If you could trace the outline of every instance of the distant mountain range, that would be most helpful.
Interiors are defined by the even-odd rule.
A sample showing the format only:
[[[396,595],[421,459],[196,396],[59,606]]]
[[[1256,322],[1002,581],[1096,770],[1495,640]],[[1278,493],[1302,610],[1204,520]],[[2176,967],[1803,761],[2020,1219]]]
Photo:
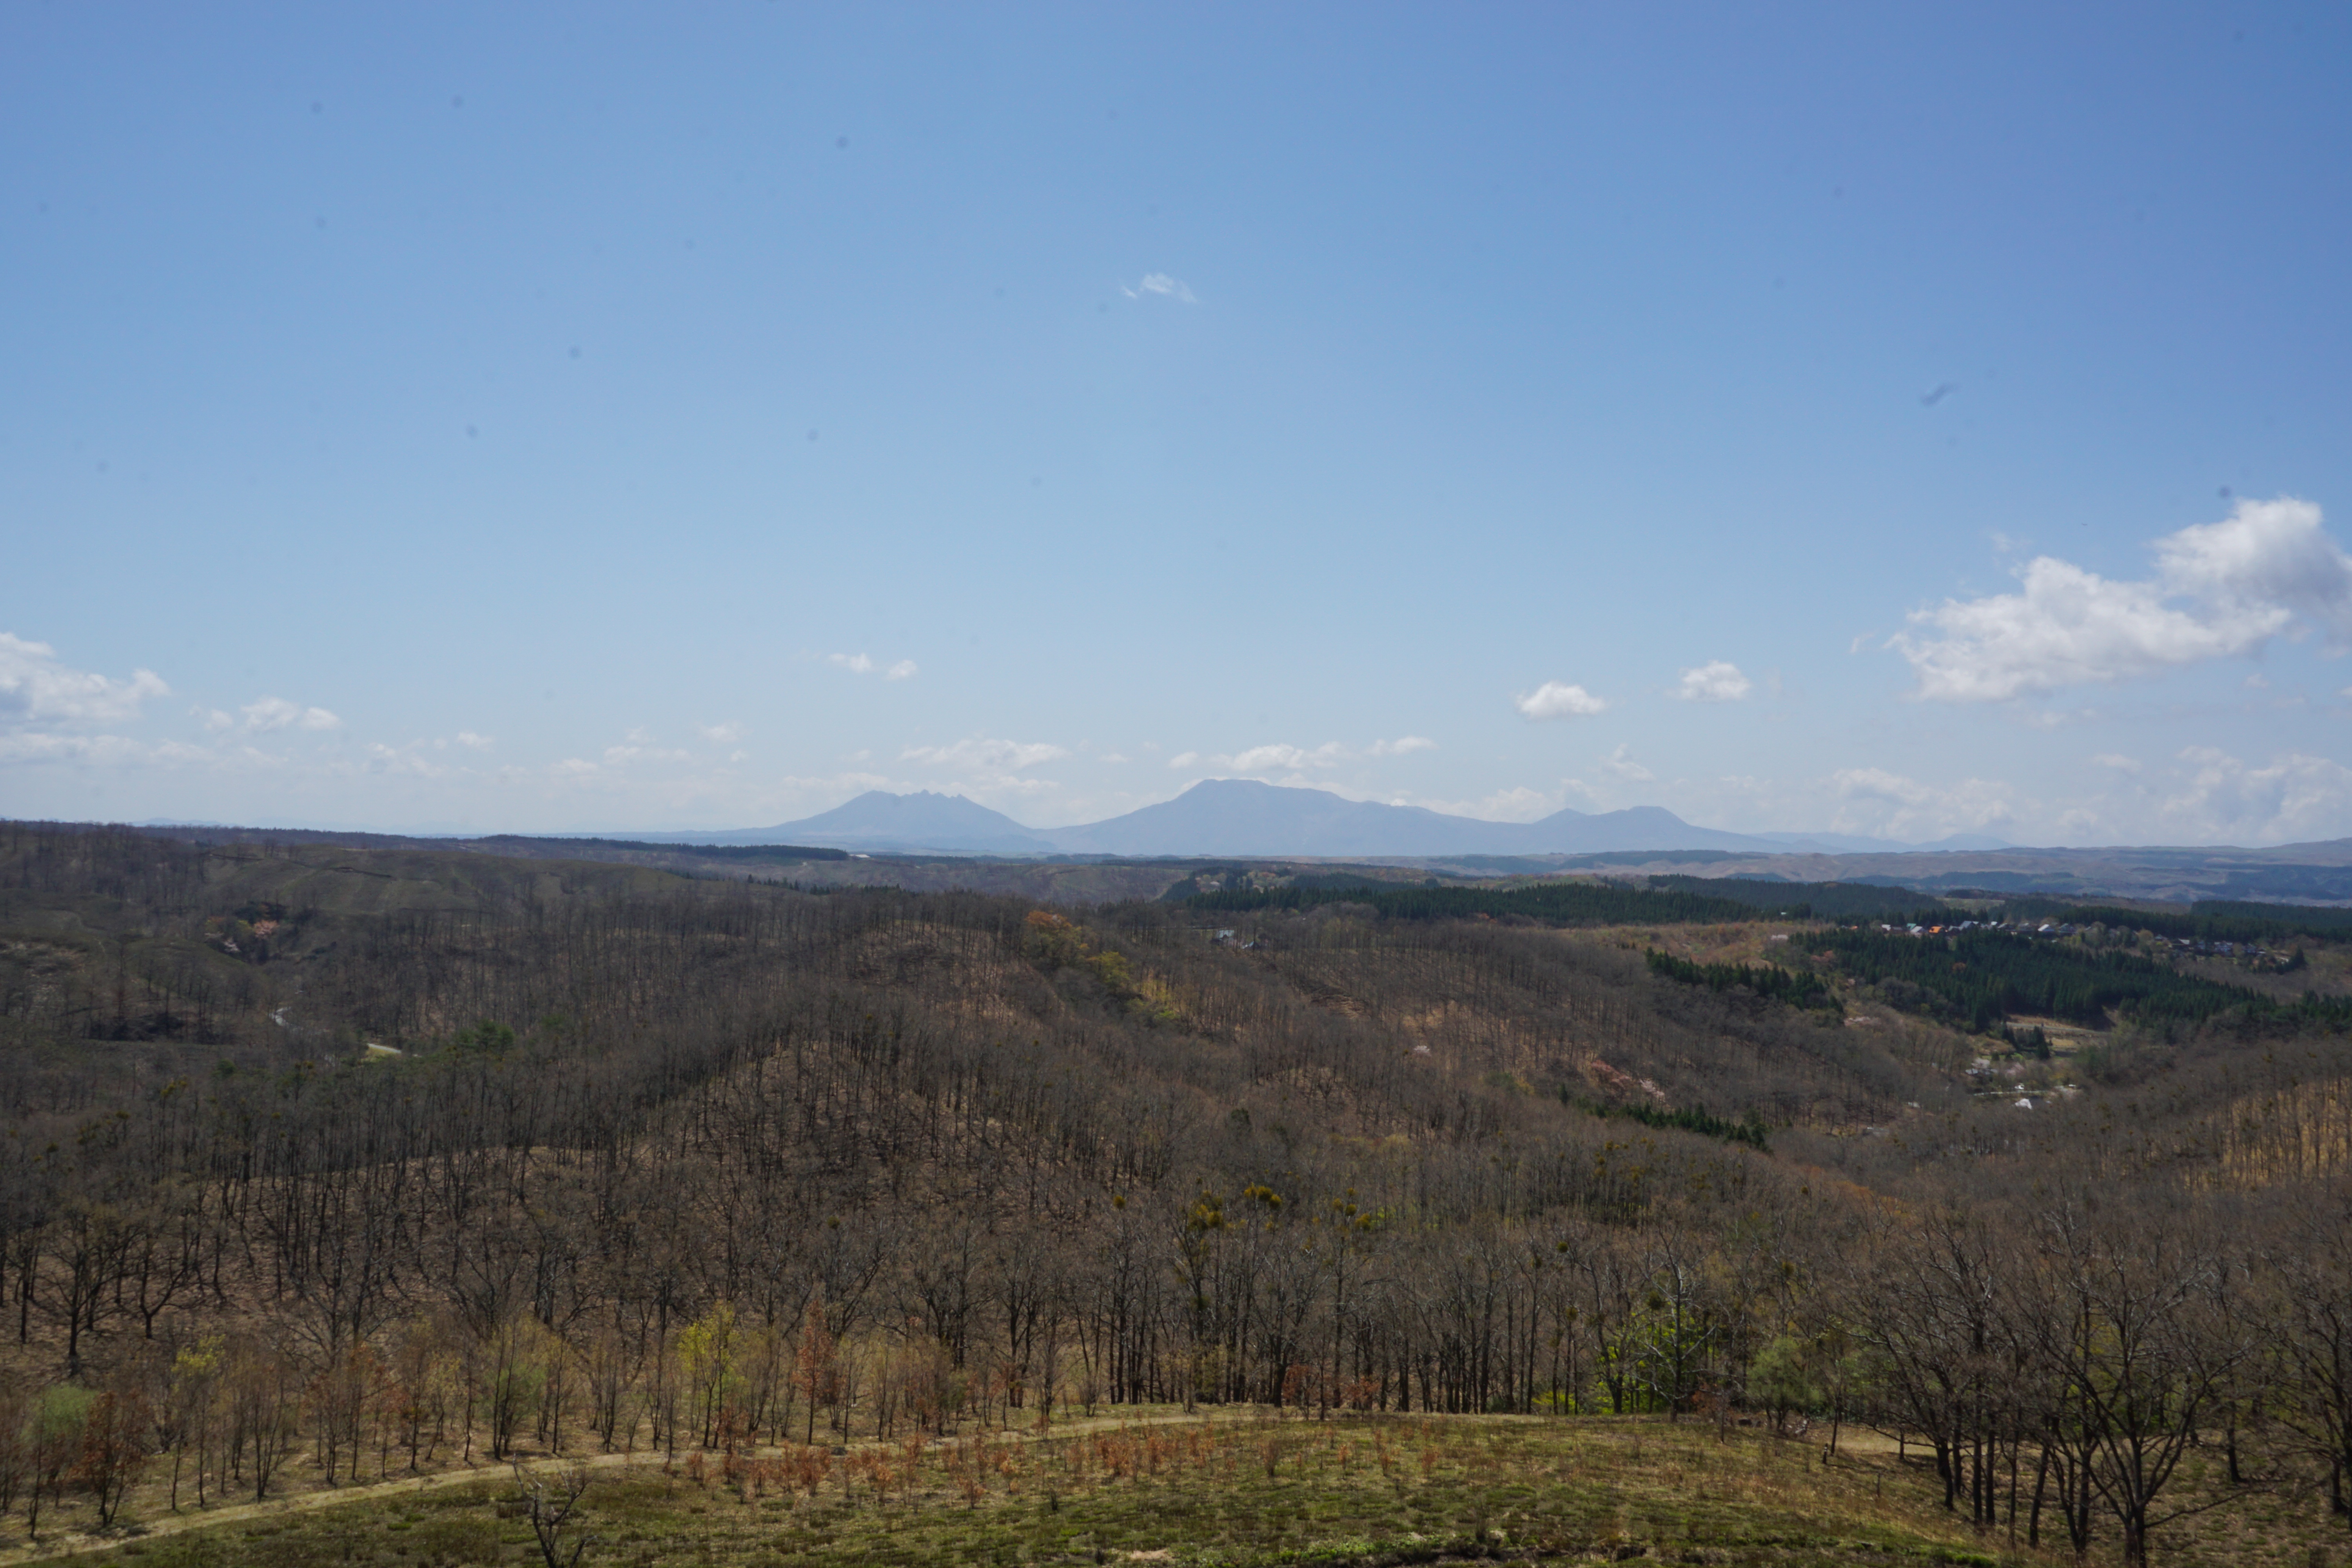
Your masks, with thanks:
[[[2001,840],[1967,835],[1923,845],[1839,835],[1743,835],[1694,826],[1662,807],[1637,807],[1596,815],[1564,809],[1529,824],[1491,822],[1415,807],[1349,800],[1328,792],[1243,780],[1206,780],[1175,798],[1094,824],[1035,830],[961,796],[922,792],[901,795],[873,790],[818,816],[764,828],[701,833],[632,834],[641,841],[709,845],[803,844],[871,853],[918,852],[1004,856],[1095,854],[1121,856],[1350,857],[1580,854],[1613,851],[1712,849],[1778,854],[1999,849]]]

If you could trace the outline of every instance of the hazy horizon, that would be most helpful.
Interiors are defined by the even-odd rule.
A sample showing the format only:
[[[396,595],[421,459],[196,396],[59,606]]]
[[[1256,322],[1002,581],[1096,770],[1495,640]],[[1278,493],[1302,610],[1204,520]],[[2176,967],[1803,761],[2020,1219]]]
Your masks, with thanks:
[[[831,815],[830,808],[791,821],[773,824],[734,824],[717,828],[592,825],[533,832],[459,823],[415,823],[399,824],[343,820],[278,820],[237,822],[207,818],[151,817],[128,824],[139,827],[219,827],[465,838],[507,837],[625,838],[632,833],[665,834],[782,830]],[[1754,836],[1759,841],[1781,839],[1798,843],[1847,839],[1857,843],[1868,840],[1892,847],[1906,842],[1824,831],[1815,835],[1792,830],[1767,829]],[[1049,836],[1066,827],[1095,826],[1099,824],[1057,825],[1028,823],[1013,813],[997,813],[1023,831]],[[2014,848],[2071,847],[2016,845],[1987,835],[1963,834],[1942,836]],[[907,792],[912,795],[971,801],[970,796],[937,790]],[[1202,784],[1231,782],[1259,784],[1265,781],[1201,779],[1185,785],[1184,795]],[[1498,819],[1441,812],[1437,815],[1459,821],[1497,823]],[[1609,816],[1615,813],[1580,813],[1572,806],[1552,815]],[[1315,793],[1309,785],[1268,785],[1272,788]],[[871,794],[890,792],[864,792],[839,805],[853,805]],[[1694,826],[1711,830],[1711,825],[1697,823]],[[1643,809],[1620,807],[1617,812]]]

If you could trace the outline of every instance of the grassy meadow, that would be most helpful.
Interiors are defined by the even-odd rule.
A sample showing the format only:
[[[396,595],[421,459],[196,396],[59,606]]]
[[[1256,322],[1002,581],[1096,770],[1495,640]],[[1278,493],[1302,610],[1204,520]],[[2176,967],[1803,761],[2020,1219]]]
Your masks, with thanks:
[[[1832,1460],[1818,1426],[1803,1439],[1665,1417],[1349,1416],[1329,1420],[1147,1408],[1123,1417],[1074,1422],[1045,1434],[988,1433],[940,1441],[590,1458],[579,1510],[553,1536],[559,1563],[587,1568],[768,1568],[772,1565],[1171,1563],[1201,1565],[1660,1562],[1734,1565],[2073,1564],[2053,1506],[2038,1551],[2003,1529],[1979,1531],[1941,1507],[1941,1486],[1919,1450],[1850,1427]],[[450,1568],[546,1563],[510,1470],[483,1464],[376,1484],[172,1512],[152,1473],[111,1531],[95,1531],[86,1505],[52,1511],[41,1541],[0,1547],[0,1564],[110,1563],[146,1568]],[[2151,1559],[2162,1568],[2318,1568],[2347,1562],[2346,1532],[2305,1486],[2253,1489],[2158,1531]],[[2179,1501],[2216,1500],[2221,1458],[2210,1452],[2189,1459]],[[2088,1562],[2120,1562],[2113,1523],[2103,1520]],[[557,1484],[573,1466],[534,1456],[527,1474]]]
[[[1998,1563],[2000,1550],[1941,1511],[1932,1476],[1894,1463],[1892,1454],[1848,1454],[1825,1466],[1820,1445],[1654,1418],[1563,1422],[1544,1417],[1188,1418],[1172,1412],[1158,1419],[1089,1424],[1076,1432],[854,1447],[602,1460],[559,1550],[589,1534],[583,1565],[1004,1564],[1147,1562],[1206,1564],[1445,1561],[1483,1557],[1568,1562],[1639,1559],[1727,1563]],[[397,1568],[544,1561],[509,1474],[490,1470],[453,1484],[398,1483],[354,1489],[352,1500],[225,1510],[216,1523],[142,1514],[117,1542],[83,1538],[72,1561],[137,1563],[142,1568],[294,1568],[316,1563]]]

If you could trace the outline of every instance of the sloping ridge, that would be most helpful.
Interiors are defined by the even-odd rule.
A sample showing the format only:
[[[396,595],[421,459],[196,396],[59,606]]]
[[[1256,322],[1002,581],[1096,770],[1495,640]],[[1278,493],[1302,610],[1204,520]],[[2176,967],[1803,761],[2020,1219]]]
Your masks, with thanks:
[[[717,845],[747,845],[785,842],[873,851],[920,850],[1009,855],[1051,854],[1055,847],[1045,838],[1005,816],[961,796],[924,791],[901,795],[874,789],[817,816],[768,828],[695,835],[658,835],[667,840]]]
[[[1246,780],[1210,780],[1196,784],[1178,797],[1095,824],[1046,832],[1056,847],[1067,852],[1128,855],[1394,855],[1489,852],[1495,843],[1494,825],[1418,808],[1349,800],[1325,791],[1276,786]]]
[[[1693,826],[1662,807],[1640,807],[1593,816],[1567,809],[1531,824],[1495,823],[1408,806],[1348,800],[1330,792],[1241,780],[1208,780],[1196,784],[1176,798],[1095,824],[1039,833],[1064,852],[1128,855],[1366,856],[1579,853],[1629,849],[1726,848],[1767,851],[1781,847],[1756,838]]]

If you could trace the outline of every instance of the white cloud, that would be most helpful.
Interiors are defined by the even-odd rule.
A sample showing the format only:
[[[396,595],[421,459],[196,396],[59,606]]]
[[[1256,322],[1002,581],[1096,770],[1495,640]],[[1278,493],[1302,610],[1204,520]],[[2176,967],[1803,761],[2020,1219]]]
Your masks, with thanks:
[[[2100,716],[2098,710],[2087,706],[2074,710],[2048,710],[2020,715],[2017,721],[2028,728],[2044,731],[2053,731],[2070,726],[2084,726],[2096,722]]]
[[[1264,774],[1283,769],[1302,775],[1309,770],[1328,770],[1365,759],[1405,755],[1438,749],[1435,742],[1423,737],[1407,736],[1393,740],[1377,740],[1360,752],[1344,743],[1331,741],[1313,748],[1276,742],[1261,744],[1232,753],[1205,754],[1188,750],[1169,760],[1171,769],[1183,769],[1203,764],[1244,774]],[[1318,787],[1338,787],[1326,784]]]
[[[2021,571],[2021,592],[1945,604],[1912,614],[1912,623],[1940,635],[1891,639],[1916,669],[1920,697],[1950,701],[2000,700],[2075,683],[2116,681],[2212,658],[2252,654],[2303,619],[2324,628],[2331,647],[2352,644],[2352,562],[2324,531],[2318,507],[2284,497],[2267,503],[2243,500],[2224,521],[2185,528],[2157,542],[2158,573],[2149,580],[2114,581],[2051,556],[2037,557]]]
[[[1515,786],[1473,800],[1450,800],[1433,797],[1420,797],[1402,804],[1418,805],[1443,813],[1495,821],[1523,822],[1535,820],[1559,809],[1557,797],[1526,786]]]
[[[2211,747],[2191,747],[2179,754],[2189,773],[2184,784],[2161,803],[2165,828],[2178,841],[2287,842],[2341,837],[2352,832],[2352,771],[2333,760],[2294,752],[2277,757],[2265,766],[2254,766]]]
[[[136,718],[144,700],[169,694],[169,687],[153,672],[141,668],[126,681],[73,668],[58,661],[53,647],[0,632],[0,723],[110,721]]]
[[[2118,753],[2100,753],[2092,757],[2091,761],[2096,765],[2136,775],[2142,771],[2142,763],[2136,759]]]
[[[1517,786],[1490,795],[1478,803],[1474,815],[1497,820],[1526,821],[1538,819],[1559,809],[1559,803],[1554,797],[1527,786]]]
[[[2188,527],[2158,542],[2161,576],[2179,592],[2192,594],[2248,617],[2263,617],[2279,606],[2326,626],[2331,647],[2352,645],[2352,560],[2323,531],[2320,508],[2288,497],[2266,502],[2240,500],[2231,518],[2218,523]]]
[[[608,746],[603,754],[605,766],[620,766],[637,762],[683,762],[691,760],[690,754],[683,751],[632,744]]]
[[[1843,803],[1833,819],[1833,829],[1917,840],[1939,837],[1961,831],[1979,830],[2013,819],[2018,814],[2014,791],[2007,784],[1973,778],[1948,786],[1931,785],[1882,768],[1838,770],[1832,777],[1832,785]]]
[[[271,695],[244,706],[240,710],[244,717],[243,729],[249,733],[263,733],[292,729],[320,731],[341,728],[341,721],[333,712],[319,707],[306,707]]]
[[[826,665],[856,675],[866,675],[880,671],[886,680],[901,680],[910,679],[919,672],[918,665],[910,659],[901,659],[884,668],[866,654],[861,652],[855,654],[834,653],[824,656],[824,661]]]
[[[1062,786],[1055,781],[1000,773],[952,786],[952,792],[964,794],[978,799],[998,798],[1008,796],[1026,798],[1059,790]]]
[[[1652,782],[1655,776],[1651,770],[1631,758],[1628,744],[1621,742],[1609,756],[1601,760],[1601,765],[1603,770],[1622,778],[1636,782]]]
[[[900,760],[916,762],[930,766],[1004,771],[1024,769],[1070,755],[1065,747],[1050,743],[1026,743],[974,736],[942,746],[910,747],[902,752]]]
[[[148,748],[135,741],[113,734],[79,735],[31,730],[0,731],[0,763],[68,763],[89,765],[132,766],[148,761],[153,756]]]
[[[1716,660],[1683,672],[1675,695],[1683,700],[1712,702],[1736,701],[1745,698],[1752,689],[1752,681],[1731,662]]]
[[[1145,275],[1136,288],[1129,289],[1122,285],[1122,292],[1131,299],[1139,299],[1147,295],[1154,295],[1174,299],[1185,304],[1197,304],[1198,300],[1190,289],[1181,281],[1167,274],[1155,272]]]
[[[1351,759],[1348,750],[1337,742],[1328,742],[1312,751],[1292,745],[1279,743],[1258,745],[1229,756],[1215,759],[1220,764],[1245,773],[1257,773],[1277,768],[1299,769],[1333,767]]]
[[[748,732],[746,726],[737,721],[728,721],[713,725],[698,726],[699,732],[706,739],[719,744],[731,745],[742,740]]]
[[[1590,693],[1580,685],[1548,680],[1533,692],[1516,697],[1513,701],[1518,711],[1528,719],[1538,721],[1598,714],[1606,709],[1607,701]]]
[[[397,749],[379,743],[371,743],[364,747],[365,765],[368,772],[430,778],[448,777],[452,771],[449,767],[418,755],[414,748]]]
[[[457,744],[473,750],[481,751],[489,749],[494,743],[491,738],[468,731],[459,731],[455,738]]]

